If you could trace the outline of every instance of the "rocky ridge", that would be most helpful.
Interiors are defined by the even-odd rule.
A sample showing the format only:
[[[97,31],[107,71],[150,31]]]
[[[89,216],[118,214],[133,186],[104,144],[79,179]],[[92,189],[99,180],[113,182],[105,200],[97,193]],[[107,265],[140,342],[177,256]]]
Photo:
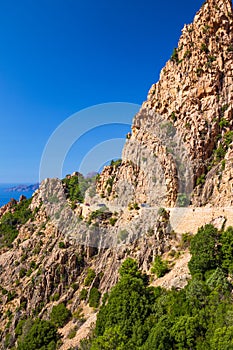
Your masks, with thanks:
[[[167,288],[182,288],[190,277],[187,265],[190,256],[182,241],[182,233],[186,232],[185,226],[177,233],[172,228],[172,208],[176,205],[187,205],[191,199],[193,206],[232,206],[233,175],[232,170],[232,84],[233,52],[232,3],[228,0],[208,0],[195,17],[193,24],[184,27],[178,46],[162,71],[159,82],[150,89],[147,100],[133,120],[132,133],[128,135],[121,162],[105,167],[96,184],[97,196],[85,195],[90,207],[78,204],[73,208],[64,188],[54,179],[45,181],[34,195],[30,207],[32,214],[27,222],[18,227],[18,235],[10,247],[1,249],[0,262],[1,275],[0,280],[0,340],[2,349],[11,349],[16,342],[15,328],[22,318],[37,317],[48,319],[53,306],[63,302],[72,313],[72,320],[61,330],[63,344],[61,349],[68,349],[70,345],[75,346],[90,327],[91,320],[95,320],[97,310],[86,308],[92,287],[98,288],[102,297],[118,280],[118,268],[127,256],[137,259],[140,269],[150,274],[152,261],[157,254],[169,260],[171,272],[160,280],[151,275],[152,285],[161,285]],[[217,210],[206,215],[206,222],[212,222],[220,228],[229,218],[224,218],[224,212]],[[15,202],[2,208],[0,212],[1,219],[6,213],[14,212]],[[72,342],[68,339],[69,329],[77,327],[77,339]],[[103,212],[95,206],[101,202],[110,208]],[[193,217],[192,210],[201,213],[194,208],[188,208],[187,220]],[[93,277],[87,284],[86,279],[90,270],[94,271]],[[150,207],[158,205],[169,208],[157,210]],[[197,226],[189,231],[194,234],[199,222],[194,218]],[[86,295],[83,301],[81,295],[85,288]],[[150,206],[142,208],[140,203]]]
[[[192,200],[193,205],[199,206],[207,203],[225,205],[232,205],[232,177],[231,173],[232,163],[232,157],[233,99],[233,16],[231,0],[210,0],[205,2],[201,9],[196,15],[192,24],[184,26],[178,46],[161,72],[159,82],[153,85],[149,91],[147,100],[133,120],[132,133],[128,136],[123,153],[122,166],[115,171],[107,167],[102,173],[98,187],[98,192],[112,200],[124,193],[126,182],[128,186],[127,194],[137,201],[154,203],[153,193],[157,192],[158,184],[150,179],[149,175],[145,173],[142,164],[146,157],[142,156],[143,150],[152,153],[149,163],[145,162],[151,173],[158,164],[155,158],[160,162],[161,172],[165,174],[164,182],[167,206],[175,206],[178,193],[186,192],[179,184],[179,175],[177,169],[177,160],[187,166],[187,158],[190,171],[190,185],[194,190]],[[161,128],[174,129],[179,138],[180,149],[175,152],[175,163],[174,160],[174,145],[169,142],[169,136],[161,148],[160,139],[157,128],[159,117]],[[231,181],[230,190],[227,196],[222,196],[221,184]],[[109,187],[106,183],[110,175],[114,180],[112,186],[112,191],[106,192]],[[184,158],[181,148],[186,149]],[[171,163],[169,158],[173,158],[173,167]],[[149,193],[145,190],[150,187]],[[172,147],[173,152],[168,151]],[[202,185],[207,179],[205,186]]]

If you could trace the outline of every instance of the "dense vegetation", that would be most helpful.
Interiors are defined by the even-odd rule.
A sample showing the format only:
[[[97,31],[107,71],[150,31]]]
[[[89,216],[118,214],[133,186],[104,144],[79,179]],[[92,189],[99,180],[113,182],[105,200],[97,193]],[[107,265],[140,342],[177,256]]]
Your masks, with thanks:
[[[71,316],[71,314],[70,310],[68,310],[64,304],[65,303],[61,303],[53,307],[50,315],[50,319],[53,324],[58,327],[62,327],[67,323]]]
[[[80,174],[79,175],[75,175],[70,177],[68,176],[61,181],[65,184],[65,185],[67,192],[67,196],[73,203],[78,202],[83,203],[84,201],[84,196],[87,189],[95,182],[96,176],[89,178],[84,178],[84,176]]]
[[[18,345],[17,350],[55,350],[57,341],[59,338],[56,327],[49,321],[37,319],[33,321],[29,319],[30,320],[24,320],[19,322],[16,328],[16,334],[18,337]]]
[[[60,337],[57,328],[62,327],[68,322],[71,316],[71,312],[66,307],[63,303],[53,306],[50,316],[50,320],[42,320],[38,318],[34,320],[30,319],[23,319],[19,321],[15,330],[15,334],[18,342],[17,350],[53,350],[57,349],[57,343]]]
[[[30,210],[29,206],[31,202],[31,199],[25,199],[20,202],[21,203],[16,204],[12,207],[12,211],[7,213],[3,215],[0,221],[0,247],[4,246],[11,247],[13,242],[18,235],[18,225],[22,225],[28,221],[33,215],[32,211]]]
[[[129,258],[125,261],[120,269],[120,279],[109,295],[104,297],[104,302],[99,312],[95,330],[91,339],[83,341],[80,349],[102,350],[106,349],[127,350],[135,349],[146,350],[196,349],[201,350],[222,350],[233,349],[233,312],[231,275],[233,271],[233,228],[220,232],[210,224],[198,230],[197,234],[192,238],[190,250],[192,255],[189,266],[192,277],[185,289],[168,291],[158,287],[149,287],[147,276],[141,274],[137,268],[137,264],[133,259]]]

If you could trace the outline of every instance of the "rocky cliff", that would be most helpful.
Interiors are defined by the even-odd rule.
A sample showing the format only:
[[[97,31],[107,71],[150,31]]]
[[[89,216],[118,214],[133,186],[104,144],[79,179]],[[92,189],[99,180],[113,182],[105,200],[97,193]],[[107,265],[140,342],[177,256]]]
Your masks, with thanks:
[[[149,91],[147,100],[133,120],[132,131],[128,136],[123,153],[122,166],[117,169],[105,168],[97,188],[100,193],[112,200],[119,196],[122,202],[122,194],[126,191],[130,200],[155,204],[157,199],[164,199],[167,206],[174,206],[177,202],[178,193],[188,195],[193,192],[191,202],[195,205],[204,205],[208,203],[215,205],[232,205],[232,177],[233,105],[233,16],[231,0],[208,0],[203,5],[201,9],[196,15],[192,24],[184,26],[180,40],[171,57],[161,72],[159,82],[153,85]],[[179,168],[180,164],[189,169],[184,187],[182,183],[183,174]],[[110,176],[113,180],[111,191],[107,182]],[[163,197],[156,195],[158,188],[163,192]],[[159,181],[156,173],[160,172]]]
[[[102,297],[118,280],[118,269],[124,259],[129,256],[137,259],[140,269],[150,274],[152,262],[157,255],[164,256],[169,262],[170,272],[163,280],[151,275],[152,285],[181,288],[186,284],[189,277],[187,263],[190,257],[182,235],[188,231],[195,233],[198,226],[211,221],[220,228],[225,224],[233,224],[233,215],[224,208],[233,205],[233,151],[232,147],[233,135],[233,13],[231,0],[207,0],[191,24],[184,27],[179,43],[161,73],[159,82],[151,87],[147,100],[133,120],[132,132],[128,134],[121,161],[115,162],[105,168],[98,178],[95,191],[87,191],[86,200],[90,205],[81,204],[69,197],[68,182],[72,176],[64,183],[56,179],[46,180],[35,193],[31,202],[24,199],[18,204],[14,201],[0,210],[1,253],[0,258],[0,333],[1,349],[11,349],[17,342],[16,328],[21,319],[39,317],[48,320],[53,306],[62,303],[71,311],[72,317],[67,325],[59,329],[62,335],[62,349],[75,348],[81,338],[87,335],[91,322],[95,320],[96,310],[87,306],[93,288],[97,288]],[[71,330],[75,330],[74,337],[69,336]],[[206,205],[210,208],[195,208]],[[9,231],[9,237],[4,233]]]

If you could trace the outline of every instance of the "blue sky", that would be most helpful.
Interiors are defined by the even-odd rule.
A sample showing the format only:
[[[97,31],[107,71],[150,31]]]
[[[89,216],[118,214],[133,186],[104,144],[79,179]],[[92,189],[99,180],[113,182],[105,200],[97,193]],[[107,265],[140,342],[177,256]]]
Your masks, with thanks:
[[[158,80],[159,72],[170,56],[173,49],[177,44],[184,23],[190,23],[203,1],[190,2],[182,0],[171,1],[131,0],[106,1],[78,0],[27,0],[0,0],[0,116],[1,120],[0,137],[0,159],[1,165],[0,182],[38,182],[40,160],[45,146],[50,136],[59,125],[71,115],[82,109],[98,104],[112,102],[126,102],[140,104],[145,100],[150,86]],[[113,138],[124,137],[127,127],[119,128],[99,128],[96,132],[98,143],[108,139],[109,135]],[[64,173],[77,169],[79,160],[78,151],[77,145],[71,151],[64,163]],[[95,137],[91,131],[80,144],[84,153],[89,151]]]

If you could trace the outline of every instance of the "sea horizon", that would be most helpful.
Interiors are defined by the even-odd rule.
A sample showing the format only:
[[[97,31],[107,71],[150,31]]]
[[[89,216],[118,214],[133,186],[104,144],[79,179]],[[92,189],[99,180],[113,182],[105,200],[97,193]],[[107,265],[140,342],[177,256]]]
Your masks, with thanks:
[[[29,186],[29,185],[33,185],[37,182],[34,183],[28,182],[11,182],[7,183],[0,183],[0,207],[1,207],[6,204],[13,198],[18,201],[21,195],[23,195],[27,197],[28,198],[30,198],[34,192],[34,191],[31,190],[27,191],[6,191],[9,189],[13,187],[24,185]]]

